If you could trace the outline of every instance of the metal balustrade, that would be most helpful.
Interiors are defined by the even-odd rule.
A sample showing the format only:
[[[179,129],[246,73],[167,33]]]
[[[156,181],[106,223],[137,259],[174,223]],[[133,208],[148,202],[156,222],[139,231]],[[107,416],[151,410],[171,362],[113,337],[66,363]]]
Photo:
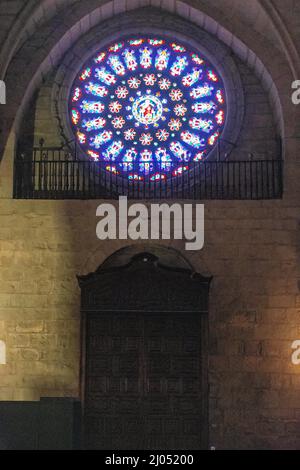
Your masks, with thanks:
[[[283,187],[283,163],[281,159],[256,160],[252,158],[248,160],[207,160],[188,164],[189,169],[177,176],[153,182],[147,174],[142,181],[133,180],[129,182],[126,178],[105,169],[99,162],[77,159],[69,152],[59,148],[51,148],[39,147],[33,149],[32,158],[28,159],[23,153],[16,158],[14,173],[14,198],[25,199],[114,199],[124,194],[131,199],[159,199],[226,200],[250,200],[277,199],[282,197]]]

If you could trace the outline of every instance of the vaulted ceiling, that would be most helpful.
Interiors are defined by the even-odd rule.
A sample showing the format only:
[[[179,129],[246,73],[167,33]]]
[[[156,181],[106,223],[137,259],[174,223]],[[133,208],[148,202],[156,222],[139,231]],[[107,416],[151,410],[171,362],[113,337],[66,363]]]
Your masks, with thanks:
[[[163,0],[8,0],[0,0],[0,42],[2,46],[0,50],[0,78],[6,81],[9,105],[5,117],[0,118],[0,154],[2,154],[8,133],[18,113],[48,71],[55,67],[62,56],[84,34],[91,28],[112,17],[127,11],[147,7],[154,7],[177,15],[197,24],[204,29],[217,36],[248,62],[253,61],[253,67],[263,65],[278,89],[286,89],[286,96],[289,92],[291,81],[300,77],[300,2],[296,0]],[[262,76],[265,73],[261,67]]]

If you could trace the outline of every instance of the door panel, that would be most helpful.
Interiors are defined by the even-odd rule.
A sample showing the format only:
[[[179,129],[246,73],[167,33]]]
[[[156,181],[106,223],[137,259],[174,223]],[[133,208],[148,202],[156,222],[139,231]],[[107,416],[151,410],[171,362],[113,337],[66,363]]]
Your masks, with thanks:
[[[120,450],[135,449],[159,449],[163,450],[200,449],[204,446],[202,433],[206,424],[203,418],[203,408],[201,358],[201,317],[196,313],[149,313],[145,312],[131,313],[101,313],[96,314],[90,313],[86,320],[85,422],[85,448]]]

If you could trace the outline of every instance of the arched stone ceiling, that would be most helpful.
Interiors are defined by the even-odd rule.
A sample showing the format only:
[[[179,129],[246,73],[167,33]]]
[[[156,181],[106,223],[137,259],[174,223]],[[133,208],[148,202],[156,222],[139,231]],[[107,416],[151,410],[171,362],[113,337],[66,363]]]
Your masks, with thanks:
[[[47,72],[56,65],[65,52],[91,27],[108,18],[126,11],[151,5],[189,19],[216,36],[223,41],[260,74],[267,87],[272,88],[267,71],[269,71],[276,85],[284,84],[288,88],[295,73],[292,66],[298,53],[292,37],[278,12],[274,15],[274,7],[270,0],[219,0],[128,0],[91,0],[87,1],[77,0],[51,0],[33,1],[23,2],[24,6],[18,13],[11,32],[8,36],[1,53],[1,63],[5,69],[5,78],[7,86],[9,107],[6,116],[0,120],[0,150],[1,156],[10,129],[18,112],[20,114],[22,107],[30,97]],[[22,80],[15,81],[20,74],[20,70],[26,71]],[[0,73],[4,76],[4,70]]]
[[[186,0],[179,2],[175,0],[132,0],[128,1],[122,0],[117,0],[113,9],[115,14],[119,11],[151,5],[174,12],[184,9],[186,4],[204,12],[220,22],[229,22],[229,30],[238,35],[237,25],[247,24],[254,30],[272,42],[275,47],[281,46],[289,61],[292,68],[299,72],[300,66],[299,56],[300,48],[300,33],[299,24],[300,20],[295,13],[295,8],[298,8],[300,17],[300,4],[293,0],[247,0],[199,0]],[[0,74],[2,78],[9,62],[15,52],[35,31],[50,19],[60,15],[69,8],[78,8],[79,4],[83,14],[91,11],[98,6],[109,2],[109,0],[93,0],[87,1],[79,0],[31,0],[27,1],[21,0],[1,0],[0,5],[3,4],[3,11],[0,15],[1,26],[0,41],[3,45],[0,52]]]

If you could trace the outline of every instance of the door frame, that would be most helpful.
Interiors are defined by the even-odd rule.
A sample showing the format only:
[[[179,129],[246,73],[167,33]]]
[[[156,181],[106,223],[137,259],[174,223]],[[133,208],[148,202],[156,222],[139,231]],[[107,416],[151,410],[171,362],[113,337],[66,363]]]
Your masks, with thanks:
[[[148,252],[143,252],[133,256],[125,265],[109,267],[101,265],[95,272],[82,276],[77,276],[81,292],[81,352],[80,375],[80,391],[82,406],[82,417],[83,429],[82,436],[85,436],[84,427],[86,371],[86,325],[89,314],[114,313],[144,312],[159,313],[196,313],[200,315],[201,325],[199,335],[201,343],[201,379],[202,393],[203,447],[208,449],[209,431],[208,341],[209,330],[208,325],[209,290],[212,277],[205,277],[191,269],[171,266],[161,263],[158,257]],[[143,288],[148,284],[152,286],[152,290]],[[152,294],[153,289],[156,293],[155,299]],[[180,285],[180,289],[175,287]]]

